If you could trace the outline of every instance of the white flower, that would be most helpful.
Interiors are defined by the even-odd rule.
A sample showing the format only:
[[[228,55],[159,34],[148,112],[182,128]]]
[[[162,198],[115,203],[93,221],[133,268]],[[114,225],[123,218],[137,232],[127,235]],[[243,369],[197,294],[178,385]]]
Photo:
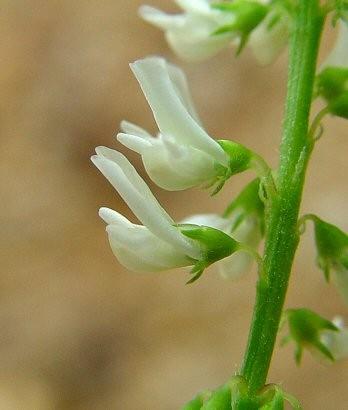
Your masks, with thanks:
[[[212,183],[218,176],[217,164],[221,165],[220,169],[226,169],[228,162],[228,156],[217,142],[210,137],[201,126],[192,102],[184,73],[179,68],[167,63],[164,59],[157,57],[149,57],[131,64],[132,69],[152,110],[160,131],[158,137],[153,137],[141,128],[127,122],[122,122],[121,126],[124,132],[117,135],[118,140],[127,147],[141,154],[145,168],[151,179],[159,186],[168,190],[180,190],[199,185]]]
[[[186,218],[181,223],[189,223],[198,225],[209,226],[222,231],[230,235],[236,240],[250,247],[255,248],[258,246],[261,240],[261,232],[258,219],[253,215],[246,215],[233,231],[232,229],[239,217],[239,213],[237,209],[230,217],[225,218],[215,214],[205,214],[193,215]],[[219,272],[224,278],[235,279],[247,272],[251,265],[254,259],[252,255],[249,252],[241,250],[221,260],[216,263]]]
[[[179,57],[191,61],[200,61],[210,57],[216,54],[230,44],[235,35],[234,33],[227,33],[219,35],[212,35],[218,28],[231,22],[231,14],[212,9],[209,0],[176,0],[176,2],[185,12],[181,14],[171,15],[149,6],[144,6],[140,7],[139,12],[143,19],[152,24],[165,31],[165,35],[169,44]]]
[[[198,244],[186,237],[174,226],[174,222],[157,201],[146,184],[138,174],[135,169],[121,153],[104,147],[96,148],[97,155],[91,157],[93,162],[114,187],[129,206],[138,219],[142,222],[145,226],[136,225],[130,222],[126,218],[114,211],[106,208],[100,208],[100,215],[108,225],[107,230],[111,247],[115,255],[124,266],[135,271],[155,271],[184,266],[193,265],[195,260],[200,258],[200,248]]]
[[[334,46],[329,55],[321,66],[321,70],[327,67],[344,67],[348,68],[348,24],[340,21],[338,24],[338,34]]]
[[[264,19],[260,15],[261,23],[258,19],[253,23],[257,26],[249,32],[249,23],[243,30],[243,25],[249,18],[241,12],[241,19],[239,23],[237,10],[223,11],[212,7],[212,2],[208,0],[176,0],[177,4],[183,9],[184,13],[171,15],[149,6],[140,6],[139,13],[143,19],[164,31],[167,41],[176,54],[184,60],[193,61],[200,61],[211,57],[230,45],[238,48],[250,34],[248,42],[257,60],[262,64],[267,64],[273,61],[280,53],[288,41],[288,28],[290,20],[283,8],[275,7]],[[270,2],[266,0],[253,1],[253,4],[268,7]],[[232,28],[216,34],[218,30],[228,26]],[[252,21],[256,17],[251,13],[249,17]],[[240,2],[240,12],[244,5]]]
[[[348,356],[348,329],[344,325],[344,320],[340,317],[335,317],[332,322],[338,328],[337,332],[332,332],[327,331],[322,333],[321,337],[321,341],[329,350],[333,356],[337,360],[346,359]]]

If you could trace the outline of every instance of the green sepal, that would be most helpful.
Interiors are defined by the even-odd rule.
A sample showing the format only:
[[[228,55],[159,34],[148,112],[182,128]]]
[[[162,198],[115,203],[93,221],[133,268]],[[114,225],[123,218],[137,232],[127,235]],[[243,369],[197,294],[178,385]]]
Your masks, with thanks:
[[[323,271],[326,279],[329,281],[331,269],[338,270],[345,269],[343,270],[348,270],[348,235],[337,227],[324,221],[318,217],[313,215],[312,218],[314,225],[315,240],[317,251],[317,261],[318,265]]]
[[[178,226],[182,233],[183,234],[193,240],[199,242],[201,249],[201,255],[200,259],[196,261],[191,272],[193,276],[187,283],[192,283],[197,280],[208,266],[217,261],[229,256],[240,249],[240,244],[230,236],[223,232],[214,228],[189,224],[179,224]]]
[[[253,157],[253,153],[249,149],[242,145],[238,143],[228,140],[219,140],[217,141],[222,148],[229,157],[229,161],[228,172],[229,173],[228,177],[242,172],[250,168],[250,164]]]
[[[267,6],[251,0],[236,0],[232,2],[223,2],[213,3],[211,7],[227,13],[231,13],[233,20],[232,24],[227,24],[217,29],[212,35],[217,35],[227,33],[236,33],[242,38],[237,52],[237,56],[240,53],[246,43],[249,36],[253,29],[257,27],[267,14],[269,10]]]
[[[334,361],[334,357],[328,348],[320,341],[321,331],[338,331],[339,329],[330,321],[322,317],[316,313],[306,308],[302,308],[298,309],[288,309],[285,314],[287,319],[291,339],[295,342],[296,346],[295,353],[295,361],[299,365],[302,357],[303,349],[313,349],[320,352],[331,361]]]
[[[228,140],[218,140],[219,145],[220,145],[228,156],[229,158],[228,166],[224,166],[217,162],[216,161],[214,165],[215,169],[215,176],[209,183],[204,186],[206,188],[215,187],[211,195],[216,195],[222,188],[226,182],[230,177],[234,175],[242,172],[250,168],[253,155],[251,151],[242,145]]]

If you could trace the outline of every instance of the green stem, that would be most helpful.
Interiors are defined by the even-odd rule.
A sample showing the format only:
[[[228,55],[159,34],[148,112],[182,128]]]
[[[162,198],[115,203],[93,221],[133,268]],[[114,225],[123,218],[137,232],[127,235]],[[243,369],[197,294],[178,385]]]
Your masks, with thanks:
[[[263,263],[263,273],[258,282],[255,306],[247,348],[240,374],[246,379],[250,396],[255,394],[265,385],[277,334],[293,261],[299,238],[297,226],[299,210],[307,165],[312,149],[312,141],[308,136],[309,117],[312,97],[318,51],[324,20],[324,16],[318,0],[299,0],[294,20],[294,24],[290,42],[289,59],[288,85],[284,124],[280,152],[280,161],[279,174],[276,194],[271,200],[267,222],[266,242]]]

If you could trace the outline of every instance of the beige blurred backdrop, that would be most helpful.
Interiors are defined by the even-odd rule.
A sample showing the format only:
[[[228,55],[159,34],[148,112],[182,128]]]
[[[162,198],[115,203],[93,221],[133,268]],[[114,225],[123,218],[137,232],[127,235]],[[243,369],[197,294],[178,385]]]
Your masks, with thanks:
[[[2,0],[0,14],[1,153],[0,170],[1,201],[0,350],[0,410],[176,410],[200,390],[220,385],[237,369],[242,357],[254,298],[255,270],[236,282],[223,281],[212,268],[195,284],[186,287],[187,273],[181,270],[160,274],[137,275],[122,268],[110,251],[102,222],[97,215],[98,206],[109,206],[133,218],[126,206],[88,160],[96,145],[106,145],[121,150],[114,137],[123,118],[155,131],[155,125],[145,100],[128,67],[129,62],[150,54],[160,54],[177,63],[161,33],[140,20],[136,11],[142,0],[48,0]],[[204,64],[181,64],[187,72],[195,102],[208,131],[214,137],[234,139],[255,149],[276,166],[286,77],[286,56],[269,67],[259,67],[248,51],[235,61],[232,50],[227,50]],[[347,180],[347,125],[342,121],[328,119],[324,138],[317,145],[309,171],[303,210],[314,212],[346,229]],[[305,354],[301,368],[294,365],[292,347],[278,348],[275,353],[269,380],[281,384],[300,399],[306,409],[342,410],[348,408],[348,362],[328,366]],[[288,307],[309,307],[330,318],[338,313],[348,319],[348,312],[334,288],[325,284],[321,274],[315,266],[312,236],[310,228],[301,241],[287,300]],[[253,175],[235,176],[215,199],[198,190],[170,193],[151,187],[168,212],[177,219],[193,213],[221,211]],[[170,0],[151,0],[152,4],[172,12],[175,8]],[[142,172],[142,166],[137,155],[126,153]]]

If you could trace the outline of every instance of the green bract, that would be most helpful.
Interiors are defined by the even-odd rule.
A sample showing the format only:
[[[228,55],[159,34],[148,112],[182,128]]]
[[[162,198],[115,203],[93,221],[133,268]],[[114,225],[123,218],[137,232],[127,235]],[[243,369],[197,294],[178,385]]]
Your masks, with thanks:
[[[213,33],[217,35],[232,32],[237,33],[241,38],[240,45],[237,54],[240,52],[246,43],[249,35],[259,24],[264,19],[270,9],[265,5],[255,1],[241,0],[236,0],[232,2],[216,3],[211,5],[214,8],[231,14],[232,23],[221,27]]]
[[[338,328],[330,321],[310,310],[305,308],[299,309],[290,309],[286,311],[285,316],[287,320],[290,334],[284,341],[288,342],[288,341],[292,340],[296,343],[295,357],[296,363],[299,364],[301,360],[304,347],[305,348],[318,351],[322,354],[333,362],[334,358],[331,352],[322,342],[320,338],[323,331],[338,331]]]
[[[205,269],[211,264],[229,256],[240,249],[240,244],[227,234],[217,229],[209,227],[186,224],[180,224],[178,226],[182,233],[182,234],[195,241],[199,242],[201,249],[201,257],[195,264],[191,272],[193,276],[187,283],[191,283],[197,280],[202,274]]]
[[[326,279],[329,279],[331,270],[339,271],[342,270],[348,271],[348,235],[337,227],[324,221],[314,215],[312,218],[314,225],[315,239],[317,251],[317,261],[319,266],[324,272]]]

